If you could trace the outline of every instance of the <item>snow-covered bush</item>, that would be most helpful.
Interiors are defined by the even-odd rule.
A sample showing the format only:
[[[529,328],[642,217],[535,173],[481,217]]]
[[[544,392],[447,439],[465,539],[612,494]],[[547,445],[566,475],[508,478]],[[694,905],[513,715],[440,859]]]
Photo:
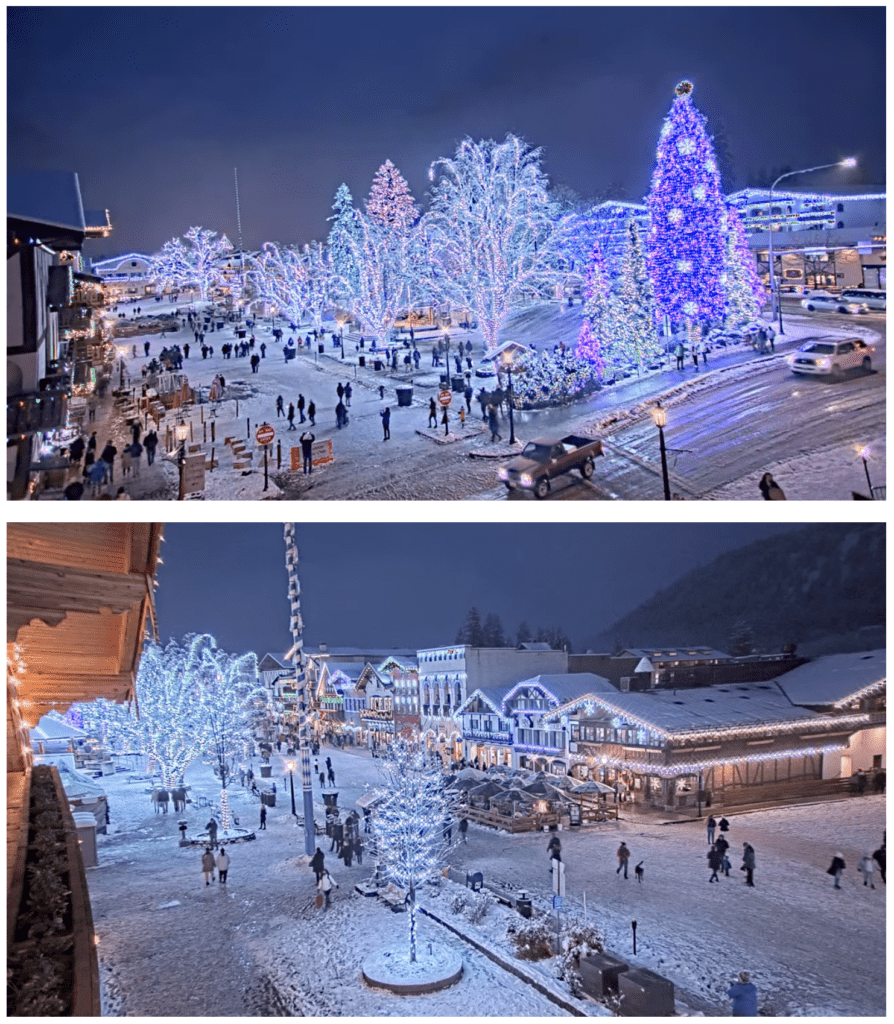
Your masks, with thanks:
[[[555,928],[554,921],[549,915],[542,915],[521,923],[510,926],[509,932],[511,940],[515,948],[515,954],[518,959],[535,961],[546,959],[554,955],[555,935]]]
[[[579,971],[580,958],[591,952],[603,952],[605,947],[604,935],[593,925],[578,918],[568,918],[563,924],[561,940],[562,954],[559,976],[568,983],[571,993],[575,994],[580,990],[582,981]]]
[[[464,912],[466,917],[471,923],[476,924],[480,922],[485,916],[492,903],[492,898],[488,893],[480,892],[471,896]]]
[[[466,907],[468,898],[468,893],[460,891],[456,893],[451,897],[450,904],[450,909],[452,913],[459,914],[463,912]]]

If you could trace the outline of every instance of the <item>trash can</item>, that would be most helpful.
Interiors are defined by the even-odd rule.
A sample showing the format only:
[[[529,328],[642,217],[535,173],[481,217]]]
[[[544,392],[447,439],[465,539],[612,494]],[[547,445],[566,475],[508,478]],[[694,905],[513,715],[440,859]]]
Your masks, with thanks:
[[[272,765],[261,765],[260,768],[261,778],[271,778],[272,769]]]
[[[408,407],[412,405],[413,391],[412,387],[405,386],[401,387],[397,387],[396,391],[399,407]]]
[[[241,340],[244,340],[246,336],[246,331],[244,330],[237,330],[236,335],[237,333],[237,338]]]
[[[271,792],[263,792],[261,795],[261,799],[263,804],[270,807],[276,807],[276,795]]]
[[[318,352],[320,353],[324,353],[325,349],[325,347],[323,343],[319,343],[318,346]]]
[[[358,358],[358,363],[360,367],[365,367],[366,364],[365,355],[360,354]]]
[[[373,367],[375,371],[381,371],[383,368],[383,362],[379,359],[374,360],[374,367]]]
[[[532,918],[532,900],[525,891],[520,891],[516,897],[515,904],[516,908],[522,917],[528,918]]]
[[[465,387],[465,382],[463,376],[452,376],[452,391],[462,393]]]
[[[325,807],[337,807],[338,793],[337,791],[323,791],[322,795]]]
[[[92,867],[98,864],[96,837],[96,819],[93,813],[75,811],[72,815],[77,832],[83,866]]]

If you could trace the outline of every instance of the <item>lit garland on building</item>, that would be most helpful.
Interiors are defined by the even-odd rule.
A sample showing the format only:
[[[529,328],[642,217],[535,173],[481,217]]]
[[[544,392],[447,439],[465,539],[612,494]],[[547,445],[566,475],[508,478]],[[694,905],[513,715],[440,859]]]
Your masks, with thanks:
[[[845,697],[838,701],[833,706],[836,708],[844,707],[853,702],[882,691],[886,688],[886,677],[883,677]]]
[[[681,82],[676,88],[677,97],[662,129],[648,202],[650,221],[648,240],[648,260],[659,312],[668,316],[675,330],[690,322],[718,322],[722,318],[726,302],[725,290],[721,281],[726,251],[726,209],[713,147],[705,126],[705,120],[691,102],[691,82]]]
[[[584,765],[591,769],[596,768],[619,768],[639,774],[657,776],[664,779],[668,779],[686,775],[702,774],[711,769],[737,763],[763,763],[793,758],[823,755],[847,749],[846,742],[815,747],[801,748],[743,755],[732,754],[725,757],[685,763],[660,764],[631,760],[625,757],[609,756],[589,757],[577,754],[571,754],[570,759],[572,765]]]

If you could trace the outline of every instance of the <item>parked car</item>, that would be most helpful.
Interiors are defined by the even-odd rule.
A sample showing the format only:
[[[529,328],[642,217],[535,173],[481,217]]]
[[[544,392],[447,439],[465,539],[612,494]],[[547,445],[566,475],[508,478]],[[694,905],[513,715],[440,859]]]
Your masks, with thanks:
[[[529,442],[521,453],[498,471],[498,476],[509,490],[517,488],[532,490],[537,498],[544,498],[550,491],[552,479],[577,468],[586,480],[593,476],[595,457],[603,455],[601,442],[574,435],[561,436],[545,436]]]
[[[851,370],[871,371],[874,348],[857,336],[843,339],[825,338],[814,339],[804,344],[795,352],[785,358],[793,373],[817,374],[835,376]]]
[[[879,289],[852,288],[843,290],[841,294],[841,298],[852,302],[865,304],[869,310],[875,310],[886,311],[886,291]]]
[[[809,311],[819,310],[834,311],[844,314],[851,314],[868,313],[870,307],[864,302],[856,301],[845,298],[844,295],[838,296],[819,294],[814,294],[802,300],[801,305]]]

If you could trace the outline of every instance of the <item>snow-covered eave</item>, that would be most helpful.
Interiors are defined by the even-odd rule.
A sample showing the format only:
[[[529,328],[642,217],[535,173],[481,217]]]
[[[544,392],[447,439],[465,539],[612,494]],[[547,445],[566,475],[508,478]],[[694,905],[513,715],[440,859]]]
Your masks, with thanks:
[[[822,755],[846,749],[848,745],[845,741],[814,747],[794,748],[761,753],[737,754],[694,761],[665,764],[660,765],[644,761],[635,761],[627,757],[570,755],[571,764],[584,764],[589,766],[622,767],[637,774],[657,776],[666,779],[702,773],[714,768],[736,763],[747,763],[764,762],[809,756]]]
[[[675,729],[662,726],[644,716],[635,714],[595,695],[590,694],[554,709],[543,716],[544,724],[583,709],[590,713],[598,707],[631,723],[646,729],[672,743],[685,743],[703,740],[746,738],[752,736],[839,729],[844,726],[861,726],[869,723],[872,719],[868,713],[840,716],[827,716],[811,713],[802,718],[763,721],[746,724],[727,723],[704,729]]]
[[[788,189],[782,190],[773,190],[771,198],[775,201],[783,201],[789,198],[804,200],[817,200],[833,202],[876,200],[886,200],[886,192],[843,195],[831,193],[793,191]],[[763,188],[745,188],[727,196],[728,203],[738,199],[754,199],[761,197],[769,201],[771,196],[769,189]]]
[[[497,715],[502,715],[503,713],[498,705],[486,694],[481,689],[475,689],[461,704],[452,714],[453,719],[458,721],[458,716],[466,712],[467,707],[479,696]]]
[[[869,684],[836,702],[832,706],[837,709],[845,706],[855,700],[880,692],[886,688],[886,676]]]
[[[531,680],[525,680],[514,685],[508,692],[502,700],[500,713],[504,715],[508,715],[512,712],[507,706],[508,702],[522,689],[538,689],[556,709],[561,703],[558,697],[547,689],[544,684]]]

